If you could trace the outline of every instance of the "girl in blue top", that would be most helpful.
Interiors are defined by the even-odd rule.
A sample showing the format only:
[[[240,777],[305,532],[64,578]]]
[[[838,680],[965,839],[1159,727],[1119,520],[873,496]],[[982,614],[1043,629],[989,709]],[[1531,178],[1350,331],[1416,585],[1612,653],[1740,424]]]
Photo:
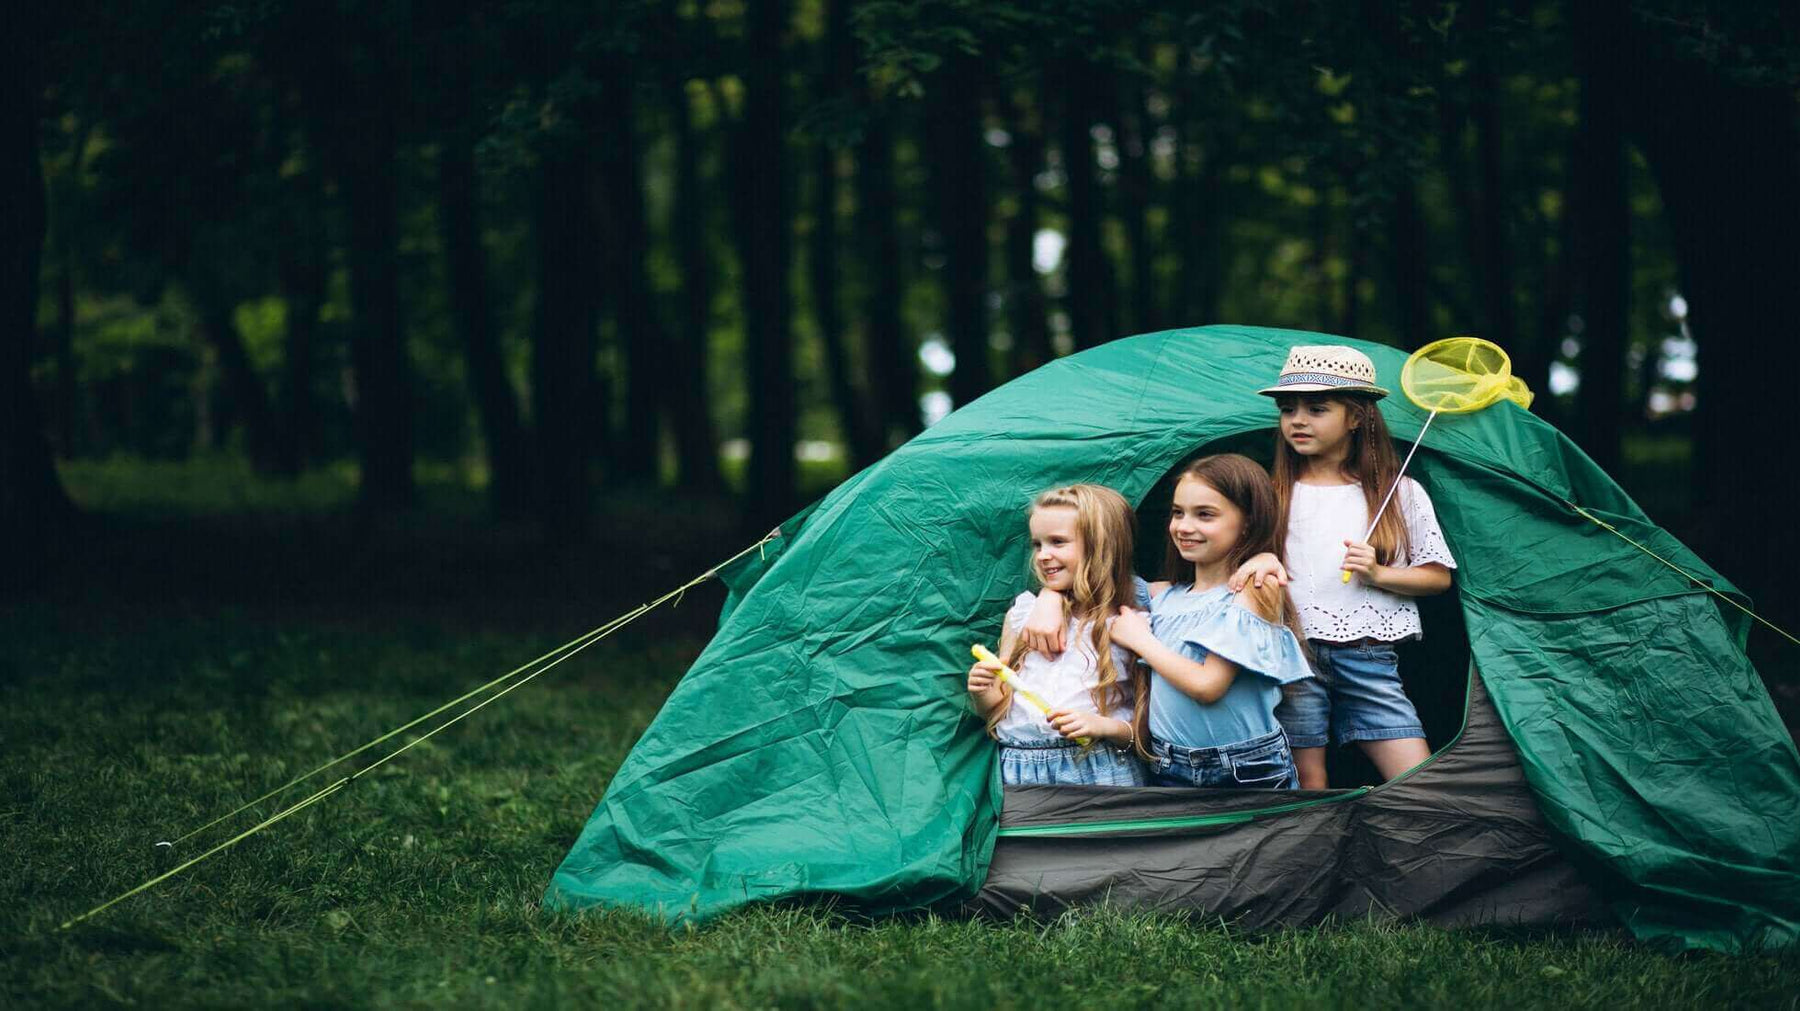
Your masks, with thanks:
[[[1172,583],[1153,584],[1149,618],[1125,608],[1112,623],[1112,641],[1135,652],[1151,670],[1149,692],[1139,694],[1134,715],[1135,737],[1155,785],[1295,788],[1297,776],[1287,738],[1274,713],[1284,686],[1313,676],[1299,640],[1292,630],[1285,592],[1270,579],[1234,595],[1226,584],[1236,569],[1255,555],[1273,550],[1277,510],[1272,483],[1263,467],[1236,453],[1195,459],[1178,477],[1171,506],[1167,560]]]

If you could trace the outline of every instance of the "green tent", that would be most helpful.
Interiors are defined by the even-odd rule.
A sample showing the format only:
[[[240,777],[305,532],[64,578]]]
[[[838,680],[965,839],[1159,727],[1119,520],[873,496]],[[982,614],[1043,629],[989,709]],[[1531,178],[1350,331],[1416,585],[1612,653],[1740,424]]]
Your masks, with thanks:
[[[1256,391],[1278,372],[1289,345],[1342,341],[1310,332],[1214,325],[1122,339],[1035,370],[964,407],[783,525],[782,536],[723,575],[731,590],[718,631],[621,768],[546,891],[547,908],[635,907],[672,919],[702,920],[751,901],[832,895],[874,912],[938,905],[1003,913],[1104,901],[1236,917],[1253,925],[1308,922],[1349,914],[1415,916],[1446,923],[1620,922],[1641,937],[1727,950],[1800,938],[1800,759],[1743,649],[1747,620],[1595,520],[1601,520],[1728,594],[1737,591],[1642,512],[1563,435],[1510,403],[1436,424],[1414,465],[1461,565],[1454,599],[1467,628],[1468,666],[1433,674],[1468,686],[1461,731],[1416,773],[1380,787],[1278,795],[1229,791],[1000,788],[993,746],[969,711],[962,686],[970,642],[995,642],[1004,608],[1026,585],[1024,506],[1043,487],[1078,481],[1105,483],[1140,503],[1184,457],[1246,439],[1268,440],[1274,411]],[[1424,415],[1398,395],[1382,405],[1397,440],[1416,436]],[[1348,341],[1370,354],[1392,386],[1405,355],[1382,345]]]

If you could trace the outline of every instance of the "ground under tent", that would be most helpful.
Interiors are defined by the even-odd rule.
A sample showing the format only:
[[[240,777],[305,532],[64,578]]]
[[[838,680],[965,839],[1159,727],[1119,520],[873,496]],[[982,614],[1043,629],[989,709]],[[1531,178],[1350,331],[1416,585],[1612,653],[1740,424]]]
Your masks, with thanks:
[[[1393,785],[1321,796],[1194,791],[1001,791],[993,749],[961,690],[969,643],[994,640],[1007,602],[1027,584],[1024,508],[1032,493],[1055,484],[1092,480],[1146,503],[1159,479],[1195,449],[1267,437],[1273,408],[1254,392],[1278,372],[1289,345],[1339,342],[1321,333],[1208,326],[1123,339],[1047,365],[962,408],[784,525],[781,538],[721,574],[731,588],[718,631],[621,768],[545,892],[548,909],[629,906],[674,920],[705,919],[750,901],[829,896],[873,912],[934,906],[1009,911],[1105,901],[1231,917],[1249,925],[1313,922],[1329,915],[1417,916],[1449,924],[1617,921],[1641,937],[1722,950],[1800,940],[1800,758],[1742,649],[1748,622],[1646,550],[1728,595],[1737,591],[1642,512],[1558,432],[1510,403],[1434,426],[1414,470],[1430,492],[1459,567],[1455,605],[1467,631],[1466,727],[1428,764]],[[1424,415],[1397,395],[1382,405],[1397,440],[1416,436]],[[1369,353],[1383,376],[1397,376],[1404,354],[1379,345],[1347,341]],[[1427,613],[1425,649],[1443,640],[1444,620]]]

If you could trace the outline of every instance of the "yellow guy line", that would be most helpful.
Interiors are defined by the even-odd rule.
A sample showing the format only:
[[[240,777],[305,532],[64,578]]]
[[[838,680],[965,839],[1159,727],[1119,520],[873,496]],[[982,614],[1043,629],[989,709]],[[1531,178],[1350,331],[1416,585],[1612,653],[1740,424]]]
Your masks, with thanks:
[[[681,586],[610,621],[596,629],[476,689],[293,780],[180,838],[186,839],[218,823],[408,729],[550,657],[556,657],[496,693],[355,772],[343,776],[314,793],[201,854],[61,924],[65,930],[196,865],[202,861],[342,790],[361,776],[377,768],[506,695],[662,604],[682,597],[686,591],[717,575],[718,571],[764,545],[771,538],[779,535],[779,529]]]
[[[1635,540],[1611,524],[1571,501],[1564,500],[1573,510],[1685,577],[1696,585],[1729,604],[1799,647],[1800,639],[1765,619],[1731,597],[1718,590],[1696,576]]]

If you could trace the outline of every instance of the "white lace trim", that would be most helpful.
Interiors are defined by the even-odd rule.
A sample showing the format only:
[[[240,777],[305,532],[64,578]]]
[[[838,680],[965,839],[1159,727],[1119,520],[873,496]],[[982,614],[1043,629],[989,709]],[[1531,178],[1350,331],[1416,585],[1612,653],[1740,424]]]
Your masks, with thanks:
[[[1367,507],[1360,486],[1296,486],[1286,551],[1288,567],[1293,578],[1289,588],[1306,637],[1341,642],[1368,637],[1391,642],[1423,636],[1416,602],[1407,597],[1383,591],[1355,579],[1348,585],[1341,583],[1342,541],[1361,537],[1367,524]],[[1438,524],[1428,495],[1417,482],[1405,477],[1398,498],[1408,533],[1409,549],[1397,562],[1401,568],[1436,562],[1454,570],[1456,563]]]
[[[1341,612],[1317,605],[1299,606],[1297,610],[1304,632],[1309,639],[1319,639],[1334,642],[1347,642],[1367,637],[1392,642],[1422,636],[1422,627],[1416,605],[1409,603],[1395,607],[1383,607],[1370,601]]]

